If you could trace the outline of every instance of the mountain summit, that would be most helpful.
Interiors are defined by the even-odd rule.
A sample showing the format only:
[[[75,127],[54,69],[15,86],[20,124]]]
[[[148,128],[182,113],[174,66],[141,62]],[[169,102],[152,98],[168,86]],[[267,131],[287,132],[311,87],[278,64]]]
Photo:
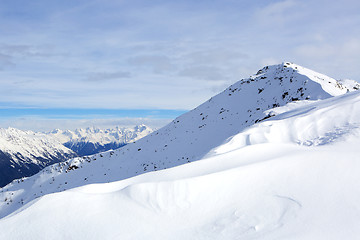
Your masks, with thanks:
[[[359,83],[346,81],[346,84],[292,63],[286,62],[282,64],[265,67],[249,78],[240,80],[209,100],[192,110],[178,117],[166,126],[136,142],[116,150],[87,157],[75,158],[71,160],[48,167],[39,173],[29,178],[13,182],[2,189],[1,197],[8,200],[0,203],[0,217],[5,216],[32,200],[45,194],[57,192],[93,183],[104,183],[116,181],[128,178],[148,172],[169,168],[202,159],[207,154],[213,149],[221,145],[231,137],[250,127],[262,122],[270,120],[277,114],[268,110],[280,107],[292,102],[302,104],[309,104],[314,101],[326,99],[359,89]]]

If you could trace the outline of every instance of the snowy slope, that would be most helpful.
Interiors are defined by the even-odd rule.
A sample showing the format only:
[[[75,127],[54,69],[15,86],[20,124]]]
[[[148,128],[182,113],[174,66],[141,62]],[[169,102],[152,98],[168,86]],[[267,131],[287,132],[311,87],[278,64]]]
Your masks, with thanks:
[[[275,107],[284,106],[288,103],[308,104],[311,100],[326,99],[355,89],[349,85],[345,87],[335,80],[297,65],[288,63],[265,67],[256,75],[238,82],[193,110],[184,114],[165,127],[143,138],[136,142],[114,151],[99,154],[88,157],[78,158],[46,168],[38,174],[19,183],[13,183],[4,188],[3,191],[15,191],[14,195],[5,202],[0,202],[0,216],[5,216],[20,207],[25,203],[45,194],[61,191],[91,183],[104,183],[129,178],[146,172],[169,168],[201,159],[212,150],[225,142],[230,137],[257,123],[274,118],[275,112],[268,111]]]
[[[147,135],[153,131],[152,129],[145,125],[139,125],[132,128],[118,127],[111,129],[101,129],[93,127],[84,129],[77,129],[74,131],[68,130],[64,130],[56,129],[46,134],[61,142],[67,147],[74,151],[81,156],[90,155],[104,151],[112,149],[116,149],[127,144],[137,140]]]
[[[160,171],[152,172],[120,181],[110,183],[92,184],[66,191],[41,197],[25,206],[16,213],[0,220],[0,239],[163,239],[321,239],[358,239],[359,234],[360,210],[359,206],[360,196],[360,163],[359,159],[360,129],[360,91],[306,104],[290,104],[280,109],[274,109],[276,116],[250,127],[228,139],[225,143],[215,148],[202,160]],[[11,198],[27,188],[20,188],[16,191],[13,185],[4,189],[3,197]],[[31,180],[46,185],[45,174],[39,174]],[[29,182],[25,181],[19,185],[34,186]],[[67,179],[76,178],[76,170]],[[112,155],[112,161],[116,161],[116,155]],[[106,163],[105,157],[99,161]],[[51,184],[56,184],[57,179]]]

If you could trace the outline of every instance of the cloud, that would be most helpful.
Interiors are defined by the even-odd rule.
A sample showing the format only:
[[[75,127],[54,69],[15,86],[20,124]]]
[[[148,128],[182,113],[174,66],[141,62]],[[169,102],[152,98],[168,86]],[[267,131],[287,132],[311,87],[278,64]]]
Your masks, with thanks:
[[[265,58],[261,59],[261,65],[265,66],[274,65],[278,64],[283,61],[288,61],[285,59],[281,60],[270,57],[269,58]]]
[[[360,71],[358,64],[360,53],[360,40],[352,37],[339,42],[332,42],[331,39],[319,42],[315,42],[311,44],[306,44],[298,46],[294,48],[293,53],[294,57],[302,60],[306,58],[306,66],[335,78],[340,79],[346,78],[353,79],[360,82]]]
[[[13,61],[12,57],[8,55],[0,53],[0,70],[4,69],[6,67],[11,66],[15,66],[15,64],[11,61]]]
[[[30,45],[14,44],[4,44],[0,46],[0,52],[3,53],[7,54],[13,57],[45,57],[62,56],[67,55],[64,53],[60,53],[54,52],[54,51],[53,47],[49,46],[34,46]]]
[[[124,78],[130,78],[131,76],[130,72],[127,72],[120,71],[116,72],[102,72],[92,73],[88,74],[88,75],[85,80],[88,81],[99,81],[114,80]]]
[[[13,55],[15,54],[26,55],[30,52],[31,48],[30,46],[26,45],[3,45],[0,47],[0,51],[9,54]]]
[[[207,66],[195,66],[191,67],[188,67],[182,70],[178,73],[179,76],[186,77],[196,80],[201,80],[218,81],[222,81],[227,80],[228,77],[224,73],[221,69],[217,67]]]
[[[190,64],[205,65],[203,64],[210,65],[208,64],[220,66],[221,65],[225,65],[233,62],[237,62],[240,60],[248,59],[249,55],[245,53],[239,51],[235,49],[228,49],[225,47],[221,47],[217,48],[214,48],[216,49],[210,48],[204,49],[200,51],[199,50],[188,53],[181,56],[182,61],[186,61],[190,63]]]
[[[15,54],[26,55],[31,51],[32,47],[28,45],[23,45],[5,44],[0,47],[0,51],[5,52],[9,54]]]
[[[360,79],[358,46],[360,35],[358,26],[360,22],[359,1],[336,2],[303,0],[238,1],[228,0],[200,1],[148,1],[144,0],[128,1],[53,1],[39,0],[38,4],[25,3],[17,4],[13,1],[4,2],[2,8],[9,14],[0,13],[0,28],[2,32],[0,44],[0,61],[1,75],[0,102],[39,107],[65,107],[72,106],[82,108],[92,107],[105,108],[170,108],[191,109],[227,86],[254,73],[265,65],[279,63],[284,60],[291,61],[333,76]]]
[[[286,22],[289,19],[294,17],[294,14],[297,15],[297,11],[295,11],[296,7],[299,7],[300,3],[293,0],[284,0],[286,1],[282,1],[274,2],[269,4],[265,7],[258,10],[255,15],[258,20],[264,24],[272,24],[277,23],[277,24]]]
[[[151,68],[154,73],[158,73],[159,74],[172,71],[176,68],[174,64],[172,64],[172,62],[170,58],[164,55],[138,55],[140,56],[135,56],[128,59],[128,63],[131,65],[139,67],[147,67]]]
[[[57,65],[62,59],[60,58],[68,57],[68,54],[64,52],[60,52],[53,47],[48,45],[46,46],[36,46],[21,44],[2,44],[0,47],[0,69],[5,69],[10,66],[16,66],[19,72],[23,71],[22,64],[36,63],[39,66],[33,66],[33,70],[39,67],[45,68],[46,64],[56,63]],[[30,69],[26,69],[25,73],[26,72],[34,72]]]
[[[343,58],[349,58],[358,57],[360,54],[360,43],[359,39],[348,39],[341,43],[336,43],[324,42],[324,41],[316,43],[310,44],[301,45],[295,48],[295,54],[305,57],[319,59],[331,57],[336,58],[342,57]]]

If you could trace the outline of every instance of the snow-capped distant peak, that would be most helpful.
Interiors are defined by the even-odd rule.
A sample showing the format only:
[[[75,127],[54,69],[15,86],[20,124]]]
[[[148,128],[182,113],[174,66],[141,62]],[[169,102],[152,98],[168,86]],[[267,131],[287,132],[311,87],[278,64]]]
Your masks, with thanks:
[[[56,140],[44,134],[30,131],[24,131],[13,128],[0,128],[0,186],[4,185],[14,179],[33,175],[43,168],[54,163],[66,160],[77,155],[74,152],[64,146]]]
[[[112,149],[116,149],[129,143],[136,141],[152,132],[153,130],[147,126],[142,124],[132,128],[126,127],[116,127],[113,129],[102,129],[95,127],[81,128],[74,131],[68,130],[64,131],[60,130],[55,130],[47,133],[49,137],[51,137],[55,139],[74,151],[81,156],[88,155]]]
[[[113,142],[125,144],[135,141],[145,136],[153,131],[150,127],[142,124],[132,128],[122,127],[116,127],[113,129],[102,129],[95,127],[81,128],[74,131],[68,130],[65,131],[56,129],[46,134],[50,136],[64,144],[67,143],[84,142],[88,142],[100,144],[107,144]]]

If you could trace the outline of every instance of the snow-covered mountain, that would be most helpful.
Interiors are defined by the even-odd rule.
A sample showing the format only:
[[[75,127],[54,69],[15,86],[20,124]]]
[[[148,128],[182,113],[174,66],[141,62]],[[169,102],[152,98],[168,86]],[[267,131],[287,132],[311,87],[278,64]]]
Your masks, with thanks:
[[[37,133],[30,131],[23,131],[13,128],[0,128],[0,186],[3,186],[15,179],[27,176],[30,176],[38,172],[45,167],[68,159],[77,156],[74,152],[67,148],[57,141],[43,134]]]
[[[184,114],[165,127],[123,148],[87,157],[77,158],[48,167],[34,176],[12,183],[1,189],[0,198],[0,217],[8,216],[0,220],[0,238],[22,239],[30,236],[35,239],[85,239],[284,239],[355,239],[359,234],[360,211],[357,206],[359,201],[360,163],[358,146],[360,142],[360,92],[347,93],[359,89],[359,84],[353,81],[338,81],[292,63],[264,67],[255,75],[236,83],[190,112]],[[21,228],[16,227],[26,222],[28,226]]]
[[[47,133],[43,133],[28,131],[24,131],[13,128],[4,129],[0,127],[0,186],[4,186],[13,180],[33,175],[45,167],[78,156],[90,155],[96,153],[118,148],[135,141],[152,132],[152,129],[144,125],[140,125],[132,128],[126,128],[104,129],[94,128],[78,129],[74,131],[57,129]]]
[[[80,156],[90,155],[112,149],[116,149],[125,145],[132,142],[136,141],[141,138],[147,135],[153,131],[150,127],[142,124],[134,127],[133,128],[117,127],[113,129],[101,129],[93,127],[84,129],[76,129],[75,131],[67,130],[63,130],[57,129],[47,133],[46,134],[52,137],[60,142],[75,152]]]

